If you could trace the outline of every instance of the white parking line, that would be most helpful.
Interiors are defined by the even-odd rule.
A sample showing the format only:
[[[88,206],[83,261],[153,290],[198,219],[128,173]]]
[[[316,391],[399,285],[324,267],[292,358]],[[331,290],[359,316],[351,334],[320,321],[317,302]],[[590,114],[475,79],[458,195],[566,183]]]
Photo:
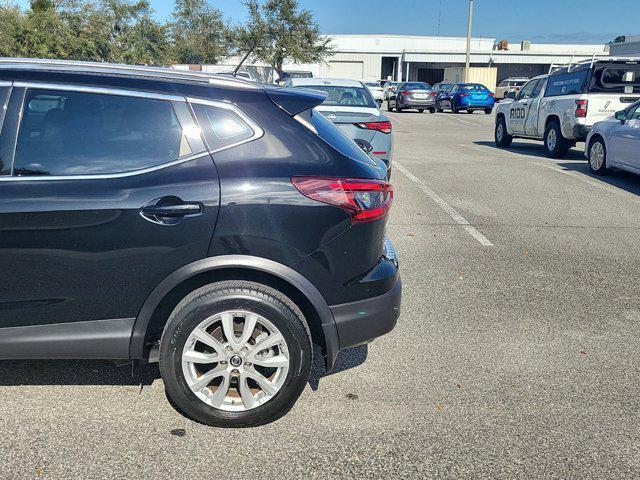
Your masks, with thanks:
[[[490,247],[494,245],[482,234],[476,229],[461,215],[450,205],[436,193],[432,190],[418,178],[403,166],[396,161],[395,161],[393,166],[397,169],[416,185],[458,224],[483,246]]]
[[[444,115],[457,121],[466,124],[471,125],[475,124],[472,122],[468,122],[470,121],[463,120],[452,114],[444,113]]]

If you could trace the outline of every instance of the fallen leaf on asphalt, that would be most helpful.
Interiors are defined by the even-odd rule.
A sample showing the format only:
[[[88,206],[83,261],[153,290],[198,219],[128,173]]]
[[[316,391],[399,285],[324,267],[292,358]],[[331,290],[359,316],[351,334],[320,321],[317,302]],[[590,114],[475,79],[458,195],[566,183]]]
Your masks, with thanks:
[[[35,468],[35,475],[36,477],[40,477],[42,473],[41,469],[39,468]]]
[[[170,431],[170,434],[174,436],[183,437],[186,435],[186,430],[181,428],[177,428],[179,429],[174,429]]]
[[[358,400],[358,398],[359,398],[357,394],[349,393],[346,395],[347,399],[352,400]]]
[[[581,350],[580,353],[583,355],[587,355],[587,352],[585,350]]]
[[[444,406],[440,404],[437,404],[436,407],[437,411],[442,412],[444,410]]]
[[[414,237],[417,236],[413,233],[407,233],[406,236],[410,237]]]

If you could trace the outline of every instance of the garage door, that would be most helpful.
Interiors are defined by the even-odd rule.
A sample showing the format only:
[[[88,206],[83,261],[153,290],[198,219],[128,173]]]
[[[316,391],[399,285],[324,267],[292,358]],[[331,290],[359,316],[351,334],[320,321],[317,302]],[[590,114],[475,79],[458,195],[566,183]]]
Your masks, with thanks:
[[[342,78],[359,80],[363,78],[363,62],[335,61],[329,61],[328,77],[333,78]]]

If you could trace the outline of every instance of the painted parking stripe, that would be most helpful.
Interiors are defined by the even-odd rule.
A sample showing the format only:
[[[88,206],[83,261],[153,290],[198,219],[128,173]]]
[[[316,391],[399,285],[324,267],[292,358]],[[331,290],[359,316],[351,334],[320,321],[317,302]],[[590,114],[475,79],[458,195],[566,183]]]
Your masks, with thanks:
[[[475,228],[461,215],[450,205],[436,193],[432,190],[418,178],[403,166],[396,161],[394,163],[394,167],[406,176],[410,180],[414,183],[432,200],[458,224],[462,226],[464,230],[481,244],[481,245],[490,247],[494,244]]]
[[[444,113],[444,115],[448,117],[464,124],[472,125],[475,123],[464,120],[463,120],[452,114]]]

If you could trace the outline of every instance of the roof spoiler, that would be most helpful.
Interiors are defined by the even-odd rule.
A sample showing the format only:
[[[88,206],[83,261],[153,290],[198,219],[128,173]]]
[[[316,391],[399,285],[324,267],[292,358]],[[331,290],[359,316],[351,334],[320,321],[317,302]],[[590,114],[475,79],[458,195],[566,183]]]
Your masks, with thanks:
[[[273,103],[291,116],[295,116],[304,111],[315,107],[323,103],[327,96],[325,92],[296,88],[270,87],[266,87],[265,92],[268,97]]]

